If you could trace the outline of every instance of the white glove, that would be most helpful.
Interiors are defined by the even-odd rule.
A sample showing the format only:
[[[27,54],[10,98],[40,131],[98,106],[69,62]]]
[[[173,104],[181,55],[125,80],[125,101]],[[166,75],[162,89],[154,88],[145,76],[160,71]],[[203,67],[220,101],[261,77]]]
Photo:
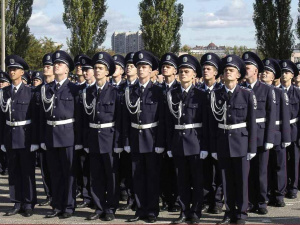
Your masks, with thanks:
[[[35,151],[39,149],[39,145],[33,144],[32,144],[30,148],[31,153],[32,152]]]
[[[173,151],[167,151],[168,157],[171,158],[173,157],[172,152]]]
[[[6,152],[6,149],[4,145],[1,145],[1,150],[4,152]]]
[[[79,150],[84,148],[83,147],[82,145],[75,145],[75,150]]]
[[[89,148],[84,148],[84,151],[87,153],[89,153]]]
[[[202,151],[204,150],[200,151],[200,159],[204,159],[208,156],[208,152],[206,151]]]
[[[41,145],[40,145],[43,150],[47,150],[45,143],[41,143]]]
[[[114,152],[117,153],[117,154],[122,152],[123,150],[123,148],[114,148]]]
[[[283,142],[282,145],[283,148],[285,148],[291,145],[291,142]]]
[[[158,154],[160,154],[164,152],[164,148],[159,147],[155,147],[155,152]]]
[[[268,150],[273,148],[274,146],[274,144],[272,143],[265,143],[265,150]]]
[[[213,153],[211,154],[214,159],[217,160],[218,160],[217,153]]]
[[[126,151],[128,153],[132,152],[131,151],[130,146],[124,146],[124,151]]]
[[[252,158],[256,156],[256,153],[247,153],[247,160],[251,160]]]

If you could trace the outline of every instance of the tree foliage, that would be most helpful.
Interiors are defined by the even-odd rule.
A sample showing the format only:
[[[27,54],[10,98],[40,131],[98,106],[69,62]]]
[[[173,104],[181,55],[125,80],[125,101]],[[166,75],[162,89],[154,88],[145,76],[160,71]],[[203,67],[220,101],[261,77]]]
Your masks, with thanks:
[[[104,20],[103,17],[107,9],[106,0],[63,0],[64,8],[63,20],[66,26],[71,32],[71,38],[67,40],[67,44],[70,50],[70,52],[74,57],[78,54],[83,53],[87,54],[91,56],[95,53],[96,49],[102,44],[105,39],[107,26],[108,24],[107,20]]]
[[[290,14],[291,8],[291,0],[256,0],[254,4],[254,12],[253,19],[256,29],[256,35],[258,50],[262,53],[264,57],[270,57],[280,59],[285,59],[290,58],[293,50],[294,40],[293,32],[291,28],[293,22]]]
[[[298,13],[299,13],[296,25],[296,30],[298,38],[300,39],[300,0],[299,0],[298,7]]]
[[[139,5],[139,14],[141,18],[141,24],[140,28],[143,33],[142,35],[144,43],[145,49],[153,52],[156,56],[161,57],[165,53],[169,51],[178,52],[180,48],[180,36],[179,31],[183,21],[182,17],[184,8],[182,4],[176,4],[177,0],[166,0],[162,1],[158,0],[142,0]]]

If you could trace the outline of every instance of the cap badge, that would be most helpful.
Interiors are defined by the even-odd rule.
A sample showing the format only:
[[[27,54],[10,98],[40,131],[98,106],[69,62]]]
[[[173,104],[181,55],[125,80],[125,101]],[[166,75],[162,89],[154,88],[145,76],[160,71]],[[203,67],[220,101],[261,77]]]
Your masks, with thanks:
[[[51,59],[50,55],[47,55],[46,60],[50,60]]]
[[[297,68],[300,69],[300,64],[297,64]]]
[[[114,56],[114,60],[117,60],[118,57],[116,56]]]
[[[266,60],[266,64],[267,66],[270,65],[270,61],[268,60]]]
[[[232,57],[228,57],[227,60],[228,64],[230,62],[232,62]]]
[[[249,55],[247,54],[245,54],[244,59],[247,59],[245,60],[249,59]]]
[[[135,53],[131,53],[130,58],[133,58],[134,54]]]
[[[103,59],[103,54],[99,54],[99,59]]]
[[[143,57],[143,53],[140,53],[139,55],[139,59],[143,59],[144,55]]]
[[[14,64],[15,62],[15,60],[14,59],[10,59],[10,64]]]
[[[207,60],[211,60],[212,58],[212,56],[211,55],[207,55]]]
[[[183,57],[183,62],[185,62],[185,64],[188,60],[188,58],[187,57]]]
[[[169,56],[168,54],[166,57],[166,60],[170,60],[171,58],[170,54]]]
[[[82,64],[86,64],[86,63],[85,59],[82,59]]]
[[[283,62],[283,67],[287,67],[287,63],[285,62]]]
[[[60,58],[60,53],[56,53],[56,58]]]

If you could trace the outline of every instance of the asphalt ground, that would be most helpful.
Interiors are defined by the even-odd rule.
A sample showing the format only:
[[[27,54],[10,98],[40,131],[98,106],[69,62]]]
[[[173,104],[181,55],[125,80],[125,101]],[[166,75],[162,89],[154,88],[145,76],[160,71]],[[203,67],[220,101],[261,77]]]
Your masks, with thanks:
[[[0,175],[0,224],[99,224],[103,223],[116,224],[132,224],[125,221],[134,215],[134,212],[130,210],[124,211],[116,211],[116,220],[109,222],[100,220],[90,221],[86,220],[86,217],[95,210],[89,208],[77,209],[73,217],[66,219],[53,218],[49,219],[44,218],[47,212],[52,210],[49,206],[42,207],[37,205],[34,211],[34,215],[30,217],[25,217],[20,214],[8,217],[2,215],[13,206],[9,199],[8,180],[8,176],[4,176]],[[280,208],[272,207],[268,206],[269,213],[266,215],[260,215],[252,213],[248,214],[247,224],[300,224],[300,196],[296,199],[285,199],[286,207]],[[157,224],[169,224],[174,219],[178,217],[180,213],[160,212],[158,219]],[[223,219],[223,214],[215,215],[204,213],[200,221],[200,224],[214,224]],[[38,202],[45,200],[45,196],[39,167],[36,170],[36,178],[37,186]],[[139,221],[135,224],[144,224],[147,222]],[[120,202],[120,206],[124,205],[127,202]],[[80,197],[76,201],[81,202]]]

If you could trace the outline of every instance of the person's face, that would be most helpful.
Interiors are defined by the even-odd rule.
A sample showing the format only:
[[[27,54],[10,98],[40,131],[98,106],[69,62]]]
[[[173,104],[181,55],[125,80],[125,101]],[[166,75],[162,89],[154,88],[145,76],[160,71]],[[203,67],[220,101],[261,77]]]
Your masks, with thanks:
[[[151,77],[152,69],[150,65],[138,65],[137,68],[137,74],[140,79],[144,79],[148,77],[150,78]]]
[[[42,85],[42,81],[39,79],[34,79],[33,82],[33,86],[35,87],[40,85],[41,83]]]
[[[266,83],[268,83],[273,82],[273,81],[275,77],[273,72],[266,70],[265,69],[261,76],[261,80]]]
[[[235,81],[239,79],[241,75],[240,74],[238,70],[234,67],[227,67],[224,69],[223,78],[224,76],[224,81]]]
[[[0,81],[0,89],[1,89],[5,87],[10,85],[11,84],[5,81]]]
[[[217,74],[218,73],[215,67],[210,65],[204,65],[202,68],[203,75],[203,79],[206,80],[210,80],[214,78],[215,78],[215,77]]]
[[[189,68],[186,68],[184,67],[179,69],[179,78],[182,83],[188,83],[192,81],[194,81],[192,80],[196,77],[196,73],[193,69]]]
[[[63,75],[68,74],[69,70],[68,66],[65,63],[61,62],[56,62],[53,67],[53,71],[54,75]]]
[[[12,68],[14,67],[8,69],[9,73],[9,75],[12,81],[18,80],[19,79],[23,76],[24,72],[24,70],[19,68]]]
[[[83,68],[82,71],[83,75],[85,79],[86,81],[87,79],[87,81],[92,79],[94,76],[94,69],[88,68]]]
[[[133,65],[135,64],[127,63],[126,68],[126,75],[130,77],[131,76],[136,76],[137,74],[137,68]]]
[[[53,66],[49,65],[44,65],[43,70],[44,75],[47,76],[52,76],[53,74]]]
[[[94,69],[94,75],[97,80],[100,80],[104,78],[109,75],[109,72],[106,66],[102,64],[95,64]]]
[[[162,67],[161,71],[163,76],[167,76],[168,77],[174,75],[178,74],[177,73],[177,69],[176,71],[175,67],[172,66],[167,64],[163,64]]]
[[[293,73],[289,72],[291,71],[284,70],[282,73],[281,79],[283,82],[287,82],[291,81],[294,76]]]
[[[246,65],[246,73],[245,78],[248,79],[254,77],[256,75],[258,75],[258,70],[256,66],[252,65]]]
[[[114,74],[111,76],[115,78],[121,76],[124,72],[123,68],[119,65],[116,65],[116,69]]]
[[[78,65],[75,67],[75,71],[76,75],[80,76],[83,75],[82,70],[82,69],[81,65]]]

